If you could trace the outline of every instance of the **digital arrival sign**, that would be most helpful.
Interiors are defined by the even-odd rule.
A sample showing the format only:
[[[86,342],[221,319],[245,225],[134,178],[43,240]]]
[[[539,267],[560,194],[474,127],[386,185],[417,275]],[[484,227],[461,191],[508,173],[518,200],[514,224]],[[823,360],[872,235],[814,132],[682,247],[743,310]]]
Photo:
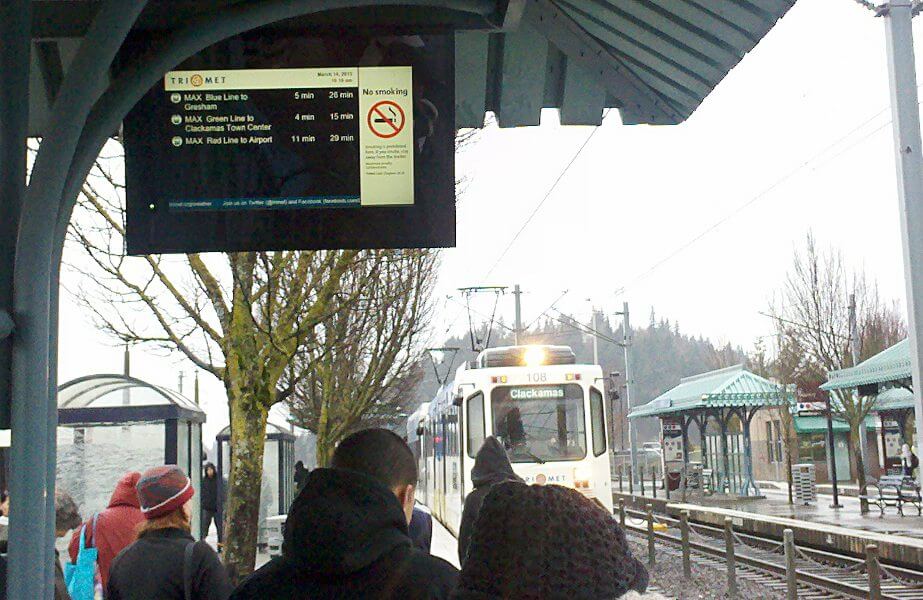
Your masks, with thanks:
[[[297,249],[438,247],[454,246],[454,51],[450,36],[355,38],[346,46],[341,38],[319,37],[306,45],[303,38],[275,37],[268,46],[265,36],[243,36],[222,43],[169,72],[130,113],[124,124],[127,186],[127,246],[130,254]]]

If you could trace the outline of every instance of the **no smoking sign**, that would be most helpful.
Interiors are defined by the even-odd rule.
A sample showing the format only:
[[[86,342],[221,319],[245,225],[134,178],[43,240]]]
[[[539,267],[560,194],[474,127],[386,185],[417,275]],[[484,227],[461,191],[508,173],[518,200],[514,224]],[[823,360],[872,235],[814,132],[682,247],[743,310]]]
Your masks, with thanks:
[[[381,138],[388,139],[397,136],[404,128],[406,121],[405,113],[398,103],[388,100],[375,103],[370,109],[367,118],[367,124],[372,133]]]

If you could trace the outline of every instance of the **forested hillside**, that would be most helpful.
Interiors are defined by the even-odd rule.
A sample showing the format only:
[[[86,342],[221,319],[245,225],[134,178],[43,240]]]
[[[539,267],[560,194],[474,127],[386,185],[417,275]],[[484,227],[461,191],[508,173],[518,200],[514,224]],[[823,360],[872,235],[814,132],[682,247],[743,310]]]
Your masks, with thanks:
[[[633,344],[631,351],[633,386],[632,404],[636,406],[646,403],[678,383],[683,377],[747,361],[743,349],[727,346],[717,347],[708,339],[682,334],[678,324],[651,314],[645,324],[633,323]],[[576,352],[578,362],[592,363],[593,358],[593,340],[591,334],[583,332],[567,317],[542,321],[526,333],[524,343],[568,345]],[[621,386],[624,382],[624,356],[622,347],[614,342],[623,340],[620,317],[609,318],[601,314],[597,317],[599,338],[598,343],[600,363],[604,373],[618,372],[623,375],[617,380]],[[473,360],[477,353],[472,351],[469,336],[449,338],[443,342],[443,346],[460,348],[454,362],[453,371],[466,360]],[[418,404],[428,400],[435,394],[438,384],[431,364],[426,364],[426,380],[417,388]],[[490,337],[490,347],[513,345],[513,333],[503,322],[495,325]],[[652,419],[647,419],[639,425],[640,440],[656,439],[659,434],[659,423]],[[615,447],[619,447],[619,434],[615,433]],[[445,372],[446,364],[440,367],[440,374]],[[624,387],[620,392],[624,399]]]

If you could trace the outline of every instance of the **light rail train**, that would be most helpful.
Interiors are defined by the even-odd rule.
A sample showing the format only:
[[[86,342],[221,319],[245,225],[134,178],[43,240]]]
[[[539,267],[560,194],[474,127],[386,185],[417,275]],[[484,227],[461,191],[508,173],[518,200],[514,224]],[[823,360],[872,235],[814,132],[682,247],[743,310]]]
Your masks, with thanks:
[[[462,365],[456,372],[454,380],[445,384],[430,403],[425,403],[408,418],[407,439],[418,460],[419,478],[417,499],[429,507],[435,517],[457,536],[465,497],[472,491],[471,472],[476,455],[486,436],[495,435],[507,449],[514,471],[529,484],[557,484],[573,488],[595,500],[611,513],[613,508],[602,370],[598,365],[577,364],[573,351],[567,346],[512,346],[483,350],[475,361]]]

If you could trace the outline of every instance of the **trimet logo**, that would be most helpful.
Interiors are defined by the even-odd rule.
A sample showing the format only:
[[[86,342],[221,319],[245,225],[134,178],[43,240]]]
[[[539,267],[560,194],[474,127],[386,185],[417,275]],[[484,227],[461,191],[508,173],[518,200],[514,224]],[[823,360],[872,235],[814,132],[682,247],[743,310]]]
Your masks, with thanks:
[[[226,83],[226,76],[204,76],[197,73],[190,76],[181,76],[173,75],[169,76],[170,83],[174,85],[190,85],[194,87],[198,87],[209,84],[222,84]]]

